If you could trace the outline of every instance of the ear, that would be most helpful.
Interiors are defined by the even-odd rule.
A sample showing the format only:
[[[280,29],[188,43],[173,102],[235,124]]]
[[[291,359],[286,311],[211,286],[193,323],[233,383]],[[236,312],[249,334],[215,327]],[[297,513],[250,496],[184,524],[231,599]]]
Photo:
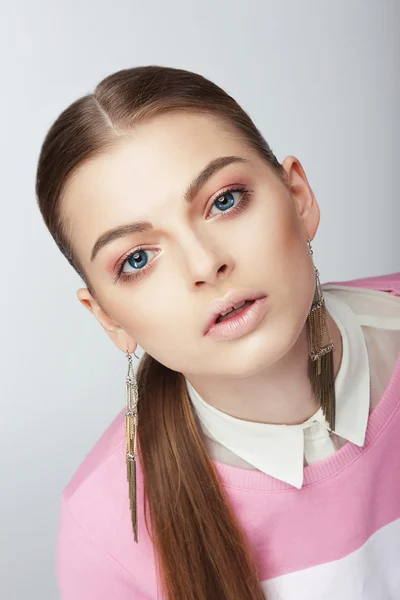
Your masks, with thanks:
[[[137,343],[104,311],[90,293],[87,288],[82,288],[77,291],[78,299],[96,318],[106,332],[109,337],[122,352],[126,353],[127,349],[131,353],[135,352],[137,347]]]
[[[302,223],[304,232],[309,240],[313,239],[319,226],[320,216],[320,212],[319,207],[304,170],[299,160],[293,156],[289,156],[284,159],[282,165],[287,174],[288,186],[295,202],[297,211],[299,218]]]

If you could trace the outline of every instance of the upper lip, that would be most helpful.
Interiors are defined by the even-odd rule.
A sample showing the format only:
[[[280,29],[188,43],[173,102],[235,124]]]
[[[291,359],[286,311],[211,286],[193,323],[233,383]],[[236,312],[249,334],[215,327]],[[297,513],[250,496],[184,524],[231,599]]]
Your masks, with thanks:
[[[265,297],[264,293],[239,290],[237,291],[231,291],[221,298],[212,301],[208,313],[205,329],[205,334],[210,329],[222,312],[224,312],[245,301],[256,300]]]

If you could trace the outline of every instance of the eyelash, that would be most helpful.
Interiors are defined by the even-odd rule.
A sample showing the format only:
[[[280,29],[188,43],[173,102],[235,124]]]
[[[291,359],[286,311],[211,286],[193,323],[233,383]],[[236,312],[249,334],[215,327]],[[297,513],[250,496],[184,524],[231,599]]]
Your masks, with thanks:
[[[234,206],[225,213],[230,216],[241,213],[249,204],[253,190],[237,185],[228,187],[220,192],[216,198],[212,201],[210,209],[214,205],[216,201],[229,192],[241,192],[242,194],[240,198]],[[118,281],[127,282],[142,277],[153,266],[153,261],[141,269],[136,273],[124,274],[123,268],[127,260],[134,254],[143,250],[150,250],[138,245],[135,249],[130,251],[127,255],[123,256],[117,266],[117,271],[114,280],[114,284],[118,284]],[[219,218],[223,218],[224,212],[217,216],[212,216],[211,219]]]

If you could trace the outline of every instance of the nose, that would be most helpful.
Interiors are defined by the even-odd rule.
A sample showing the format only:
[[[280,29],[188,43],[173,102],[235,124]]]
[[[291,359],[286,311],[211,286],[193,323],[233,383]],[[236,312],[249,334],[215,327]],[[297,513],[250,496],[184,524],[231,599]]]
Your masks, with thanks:
[[[190,280],[192,286],[198,288],[208,284],[213,285],[228,275],[233,269],[233,259],[229,254],[227,250],[214,240],[212,240],[192,234],[190,237],[186,238],[184,248],[184,253]]]

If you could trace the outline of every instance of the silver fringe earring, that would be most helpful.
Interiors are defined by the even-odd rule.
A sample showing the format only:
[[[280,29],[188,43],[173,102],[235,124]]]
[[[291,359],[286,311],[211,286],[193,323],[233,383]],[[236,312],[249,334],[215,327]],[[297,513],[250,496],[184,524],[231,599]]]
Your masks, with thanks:
[[[315,397],[320,400],[322,411],[329,425],[331,431],[335,430],[335,420],[336,404],[334,374],[333,352],[334,344],[330,331],[328,320],[326,318],[326,308],[325,303],[321,289],[318,270],[314,265],[316,284],[313,302],[308,317],[309,361],[309,375]],[[327,346],[322,346],[322,341],[325,325],[326,324],[329,340]],[[310,241],[306,240],[312,257],[313,253]]]
[[[138,388],[132,364],[132,356],[127,348],[126,355],[128,362],[128,370],[126,378],[126,409],[125,416],[126,438],[126,453],[127,475],[132,526],[134,535],[134,542],[138,542],[137,504],[137,491],[136,470],[138,414],[137,408],[138,400]]]

